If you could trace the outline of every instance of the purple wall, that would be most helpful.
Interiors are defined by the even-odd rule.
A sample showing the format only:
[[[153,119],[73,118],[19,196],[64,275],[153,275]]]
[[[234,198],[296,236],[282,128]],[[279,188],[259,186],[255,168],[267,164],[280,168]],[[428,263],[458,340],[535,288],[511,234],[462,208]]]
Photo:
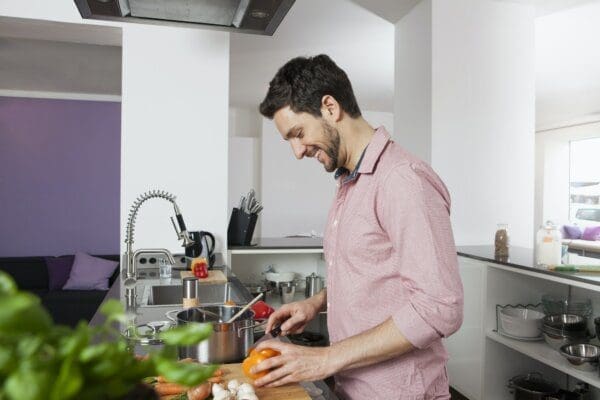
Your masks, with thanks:
[[[0,257],[72,254],[79,250],[97,254],[119,254],[120,157],[120,103],[106,102],[0,97]]]

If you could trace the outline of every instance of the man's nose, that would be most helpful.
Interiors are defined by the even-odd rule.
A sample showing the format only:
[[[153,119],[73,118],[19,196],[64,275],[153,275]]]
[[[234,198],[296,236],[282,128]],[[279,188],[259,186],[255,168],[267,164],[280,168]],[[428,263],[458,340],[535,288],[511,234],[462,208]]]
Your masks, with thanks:
[[[301,159],[305,156],[307,148],[306,146],[301,143],[298,139],[294,138],[294,139],[290,140],[290,143],[294,154],[297,159]]]

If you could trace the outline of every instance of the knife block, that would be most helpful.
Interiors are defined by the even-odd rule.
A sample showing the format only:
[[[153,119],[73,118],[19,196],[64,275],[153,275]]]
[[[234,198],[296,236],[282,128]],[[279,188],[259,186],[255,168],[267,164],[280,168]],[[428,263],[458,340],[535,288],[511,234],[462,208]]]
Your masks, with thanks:
[[[251,243],[258,216],[257,214],[249,214],[237,208],[233,208],[228,229],[228,246],[235,245],[241,245],[246,246],[251,245]]]

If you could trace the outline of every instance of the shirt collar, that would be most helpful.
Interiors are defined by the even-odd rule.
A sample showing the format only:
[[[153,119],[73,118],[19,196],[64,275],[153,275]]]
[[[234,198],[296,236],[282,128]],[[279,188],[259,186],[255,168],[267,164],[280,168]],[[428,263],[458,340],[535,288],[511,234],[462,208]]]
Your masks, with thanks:
[[[363,152],[354,170],[348,176],[344,177],[342,183],[346,183],[357,178],[358,174],[367,173],[373,173],[376,164],[391,138],[389,134],[383,126],[379,126],[376,130],[370,142]],[[342,176],[350,172],[344,167],[341,167],[336,170],[334,177],[336,180]]]

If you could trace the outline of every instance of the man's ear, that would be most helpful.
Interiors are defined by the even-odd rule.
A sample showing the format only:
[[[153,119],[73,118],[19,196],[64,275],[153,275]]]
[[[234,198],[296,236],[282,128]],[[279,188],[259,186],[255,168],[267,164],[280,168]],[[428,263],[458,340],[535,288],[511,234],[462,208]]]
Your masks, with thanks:
[[[321,111],[322,117],[330,122],[339,122],[342,117],[342,110],[338,102],[333,96],[329,95],[323,95],[321,102]]]

